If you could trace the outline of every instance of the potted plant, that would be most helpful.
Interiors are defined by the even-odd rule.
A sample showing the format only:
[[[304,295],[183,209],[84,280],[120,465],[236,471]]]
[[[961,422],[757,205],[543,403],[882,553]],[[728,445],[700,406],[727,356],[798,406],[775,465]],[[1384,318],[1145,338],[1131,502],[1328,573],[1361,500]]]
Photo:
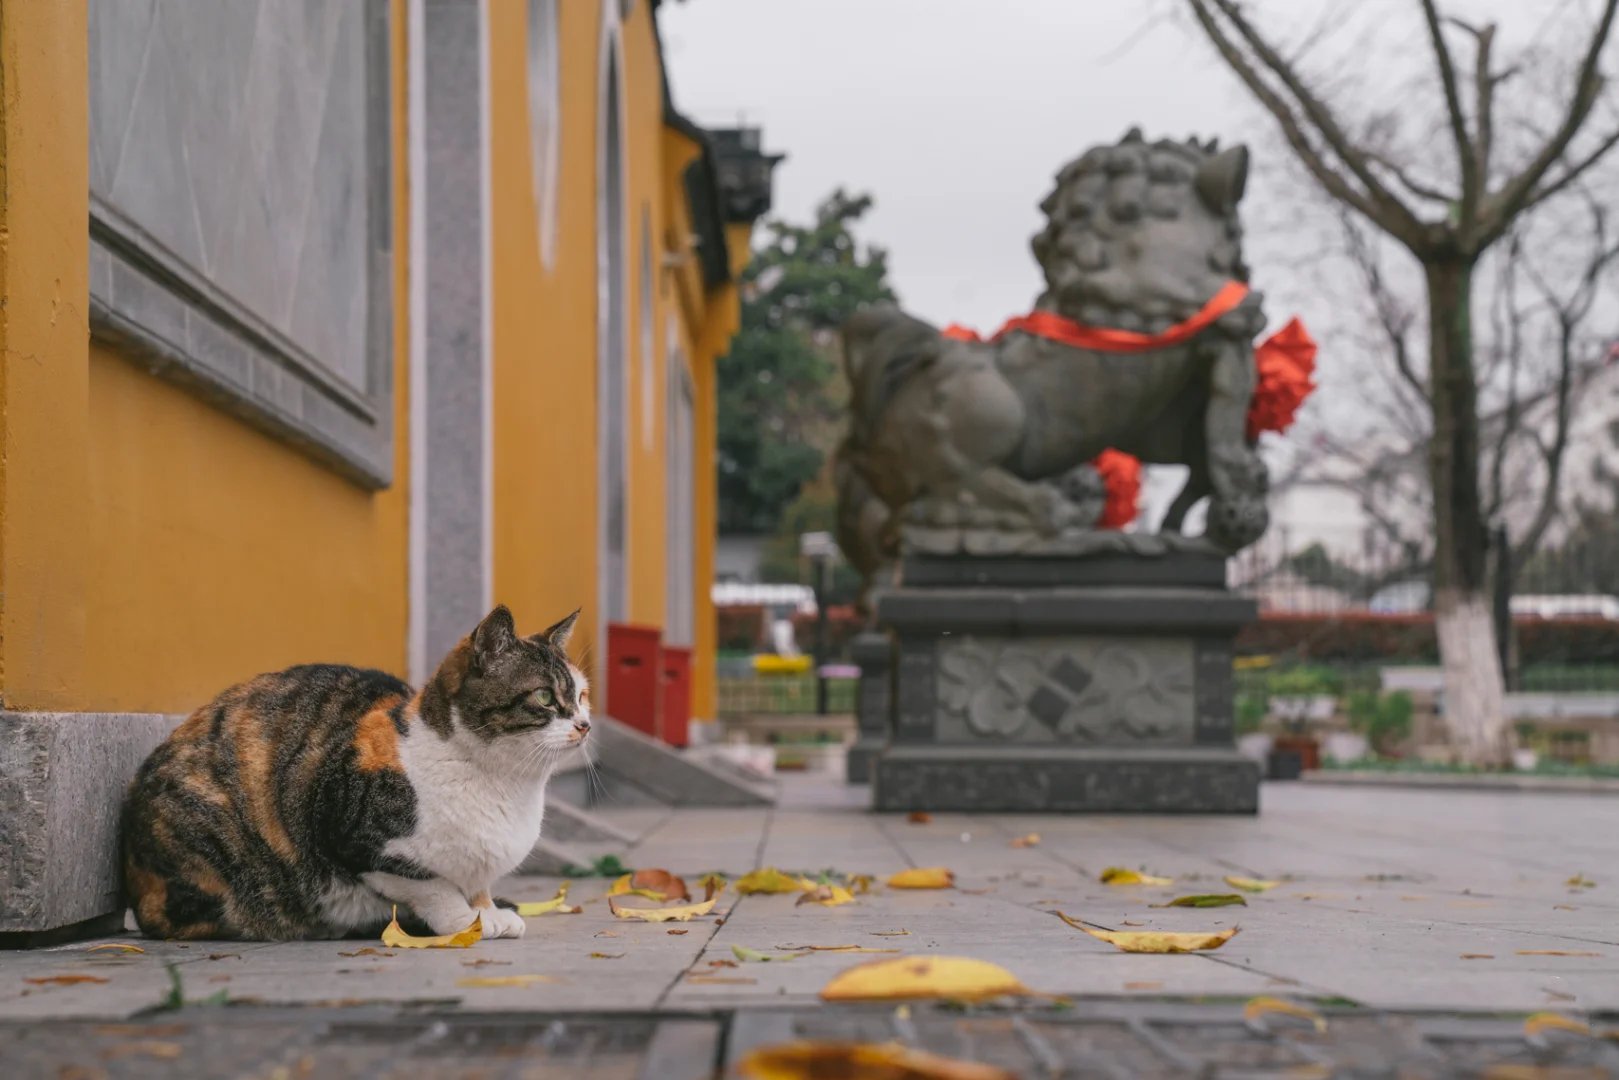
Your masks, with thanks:
[[[1350,693],[1345,701],[1350,728],[1364,736],[1374,754],[1380,758],[1399,758],[1398,745],[1408,739],[1412,730],[1414,703],[1410,694],[1404,690],[1387,693],[1375,690],[1361,690]]]
[[[1277,673],[1269,680],[1270,713],[1277,718],[1283,729],[1273,742],[1268,759],[1268,776],[1272,779],[1297,779],[1303,771],[1320,768],[1320,743],[1308,730],[1309,722],[1325,709],[1329,714],[1341,685],[1340,676],[1328,669],[1301,666]]]

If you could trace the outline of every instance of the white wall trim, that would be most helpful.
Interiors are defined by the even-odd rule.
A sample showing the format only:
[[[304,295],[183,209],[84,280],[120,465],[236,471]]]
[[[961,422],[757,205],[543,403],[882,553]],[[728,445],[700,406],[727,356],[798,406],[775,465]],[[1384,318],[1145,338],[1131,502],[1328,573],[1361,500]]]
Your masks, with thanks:
[[[406,37],[407,89],[408,247],[407,251],[409,347],[408,358],[408,415],[409,419],[407,659],[409,681],[417,685],[429,676],[426,652],[426,533],[427,517],[426,476],[427,346],[426,201],[425,0],[408,0]]]
[[[481,363],[482,417],[482,566],[483,608],[491,609],[495,602],[494,557],[494,314],[493,230],[490,17],[489,0],[480,0],[479,64],[480,68],[480,167],[481,189],[480,204],[482,303]]]
[[[607,395],[612,287],[610,276],[615,268],[620,272],[619,293],[626,310],[630,301],[628,285],[629,261],[628,241],[631,227],[628,202],[628,165],[625,152],[627,115],[624,91],[623,54],[617,3],[605,3],[602,8],[603,14],[598,52],[598,78],[596,132],[596,201],[597,313],[596,384],[598,425],[603,421]],[[609,483],[604,448],[606,433],[599,430],[596,442],[598,574],[595,653],[599,670],[605,670],[607,655],[607,625],[610,618],[607,553]],[[607,225],[603,212],[610,160],[607,134],[609,129],[607,109],[610,102],[617,105],[618,161],[621,170],[620,197],[621,250],[615,260],[607,249]],[[624,587],[627,601],[630,533],[626,522],[624,544]],[[620,419],[627,486],[629,459],[628,433],[621,428],[629,421],[627,416]],[[628,401],[630,370],[623,373],[625,405]],[[626,356],[632,347],[626,328],[623,337]],[[608,80],[616,75],[616,84],[610,88]],[[619,312],[627,319],[627,310]]]

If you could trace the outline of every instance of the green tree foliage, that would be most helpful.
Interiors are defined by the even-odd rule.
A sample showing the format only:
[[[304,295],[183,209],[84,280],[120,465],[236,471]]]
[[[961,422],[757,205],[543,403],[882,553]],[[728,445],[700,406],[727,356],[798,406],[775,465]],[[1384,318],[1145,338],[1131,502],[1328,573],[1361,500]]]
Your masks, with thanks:
[[[857,242],[851,229],[872,206],[870,195],[850,195],[839,189],[821,203],[808,226],[773,220],[767,227],[767,242],[756,251],[743,277],[741,327],[728,354],[718,362],[718,414],[719,526],[722,533],[773,533],[779,531],[785,509],[821,471],[838,435],[846,393],[837,364],[836,327],[862,306],[895,299],[886,279],[886,252]]]

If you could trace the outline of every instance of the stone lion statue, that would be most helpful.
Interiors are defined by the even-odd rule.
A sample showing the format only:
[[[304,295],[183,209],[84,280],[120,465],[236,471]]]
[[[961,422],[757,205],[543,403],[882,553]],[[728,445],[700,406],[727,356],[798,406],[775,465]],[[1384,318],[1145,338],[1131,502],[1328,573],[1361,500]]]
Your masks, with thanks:
[[[1267,475],[1247,420],[1256,382],[1254,337],[1264,324],[1260,294],[1248,290],[1237,210],[1249,166],[1245,147],[1219,151],[1213,142],[1148,142],[1134,129],[1115,145],[1095,147],[1062,168],[1042,207],[1048,222],[1032,243],[1047,284],[1033,312],[990,341],[963,339],[889,306],[863,311],[842,327],[844,359],[852,392],[849,430],[838,454],[840,539],[851,562],[869,575],[898,551],[938,554],[1157,552],[1180,548],[1232,553],[1257,540],[1267,527]],[[1191,473],[1156,537],[1096,529],[1104,492],[1091,461],[1110,448],[1149,463],[1185,464]],[[1206,533],[1197,539],[1179,536],[1188,510],[1209,496]],[[1099,349],[1073,344],[1062,335],[1074,326],[1108,345]]]

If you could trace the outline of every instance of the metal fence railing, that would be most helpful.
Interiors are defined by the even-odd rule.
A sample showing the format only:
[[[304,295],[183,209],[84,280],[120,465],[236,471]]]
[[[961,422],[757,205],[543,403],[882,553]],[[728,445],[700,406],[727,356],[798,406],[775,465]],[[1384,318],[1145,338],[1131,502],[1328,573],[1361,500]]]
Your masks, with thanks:
[[[721,677],[718,681],[718,711],[721,717],[741,717],[766,714],[813,714],[817,712],[817,694],[816,679],[812,676],[773,676]],[[848,714],[854,711],[857,680],[848,678],[832,678],[827,680],[827,711],[831,714]]]

